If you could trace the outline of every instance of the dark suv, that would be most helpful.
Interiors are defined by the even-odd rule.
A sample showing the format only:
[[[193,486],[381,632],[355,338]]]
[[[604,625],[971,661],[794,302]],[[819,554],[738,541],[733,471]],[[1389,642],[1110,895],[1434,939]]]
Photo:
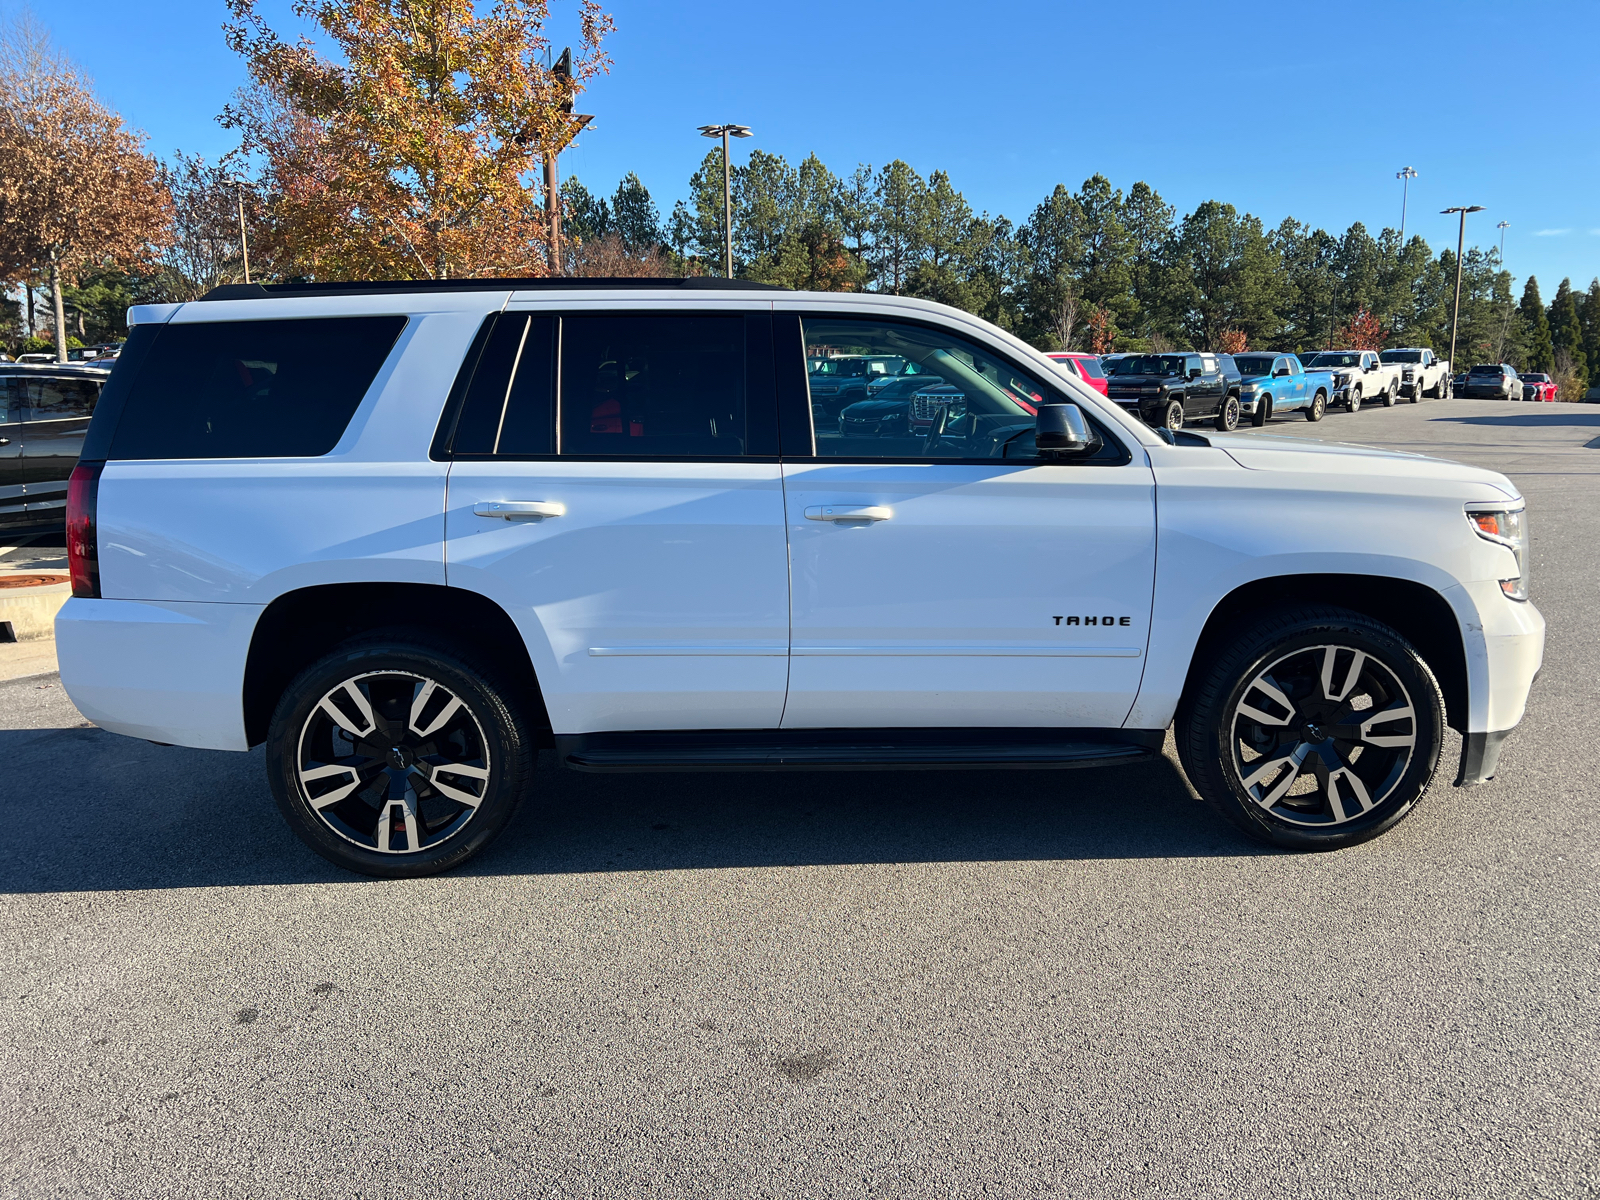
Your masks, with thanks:
[[[0,363],[0,528],[60,527],[64,520],[68,480],[76,464],[91,415],[110,371],[104,368],[69,365],[38,366]]]
[[[1108,398],[1127,409],[1138,413],[1149,425],[1175,430],[1194,419],[1212,417],[1218,430],[1233,430],[1239,422],[1242,376],[1229,354],[1177,353],[1131,355],[1111,363],[1108,369]]]

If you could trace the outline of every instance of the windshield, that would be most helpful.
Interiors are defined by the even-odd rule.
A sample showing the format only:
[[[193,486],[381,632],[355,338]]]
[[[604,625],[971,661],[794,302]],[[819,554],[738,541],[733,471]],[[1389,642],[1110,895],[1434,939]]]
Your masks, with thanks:
[[[1385,364],[1394,363],[1420,363],[1422,359],[1421,351],[1412,350],[1395,350],[1382,352],[1380,356],[1380,361]]]
[[[1185,358],[1180,355],[1134,355],[1112,364],[1110,372],[1113,375],[1139,375],[1182,376],[1185,370]]]
[[[1268,356],[1240,356],[1236,355],[1234,360],[1243,376],[1265,376],[1270,375],[1274,359]]]
[[[1479,364],[1472,367],[1470,373],[1474,375],[1496,375],[1501,374],[1501,369],[1499,365],[1493,365]]]
[[[1361,357],[1359,353],[1320,353],[1313,358],[1309,366],[1322,368],[1337,367],[1359,367],[1361,363]]]
[[[1541,373],[1524,373],[1519,377],[1524,381],[1538,383],[1549,382],[1548,375]]]

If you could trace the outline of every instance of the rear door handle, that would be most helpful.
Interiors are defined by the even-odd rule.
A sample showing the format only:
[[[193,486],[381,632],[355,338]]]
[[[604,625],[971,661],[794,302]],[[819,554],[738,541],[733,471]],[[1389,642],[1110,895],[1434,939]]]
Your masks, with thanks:
[[[474,514],[481,517],[510,520],[540,520],[564,515],[567,509],[562,502],[532,502],[498,501],[494,502],[479,502],[473,507]]]
[[[881,506],[826,505],[806,507],[803,514],[808,520],[833,522],[837,524],[854,523],[869,523],[891,519],[893,514],[890,508]]]

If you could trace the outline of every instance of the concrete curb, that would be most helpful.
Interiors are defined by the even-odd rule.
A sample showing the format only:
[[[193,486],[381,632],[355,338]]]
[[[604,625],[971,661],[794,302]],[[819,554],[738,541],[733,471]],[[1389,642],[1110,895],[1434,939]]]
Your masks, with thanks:
[[[0,622],[10,622],[16,642],[21,642],[54,637],[54,618],[71,594],[70,581],[45,586],[13,589],[0,589]]]

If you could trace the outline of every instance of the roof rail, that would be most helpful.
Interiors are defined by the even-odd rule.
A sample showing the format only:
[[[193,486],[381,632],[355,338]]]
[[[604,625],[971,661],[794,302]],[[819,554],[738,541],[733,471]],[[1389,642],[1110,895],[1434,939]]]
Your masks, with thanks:
[[[520,278],[467,278],[436,280],[351,281],[227,284],[215,287],[201,297],[201,301],[213,301],[334,295],[379,295],[424,292],[621,289],[732,290],[793,290],[771,284],[718,277],[557,277]]]

